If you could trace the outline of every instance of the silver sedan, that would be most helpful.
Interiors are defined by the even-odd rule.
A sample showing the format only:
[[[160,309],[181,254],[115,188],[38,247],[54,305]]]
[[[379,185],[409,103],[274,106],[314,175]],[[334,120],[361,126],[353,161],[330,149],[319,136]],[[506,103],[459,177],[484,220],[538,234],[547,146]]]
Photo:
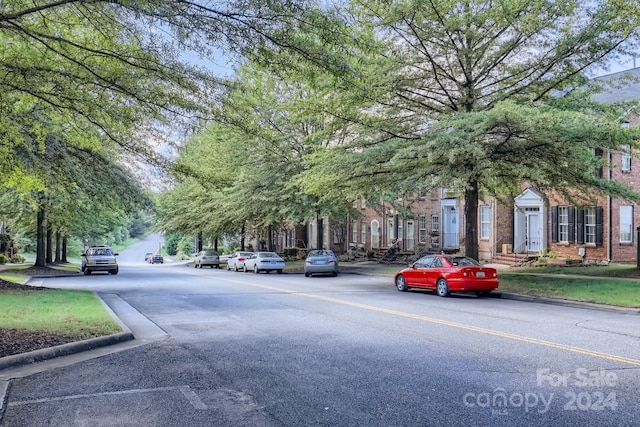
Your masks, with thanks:
[[[311,250],[307,256],[304,265],[304,269],[305,277],[309,277],[313,274],[319,273],[330,274],[333,276],[337,276],[339,271],[339,263],[337,258],[333,251],[329,250]]]

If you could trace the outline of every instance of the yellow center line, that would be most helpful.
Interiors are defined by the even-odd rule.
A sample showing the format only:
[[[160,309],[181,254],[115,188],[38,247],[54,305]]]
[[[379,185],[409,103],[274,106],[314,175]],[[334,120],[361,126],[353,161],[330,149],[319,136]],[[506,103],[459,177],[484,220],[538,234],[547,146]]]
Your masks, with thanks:
[[[640,366],[640,360],[621,356],[614,355],[549,341],[532,338],[523,336],[479,327],[405,312],[354,302],[336,298],[290,290],[271,286],[245,283],[251,286],[304,297],[321,300],[334,303],[392,315],[431,323],[480,333],[508,339],[557,349],[603,359],[632,365],[636,366]]]

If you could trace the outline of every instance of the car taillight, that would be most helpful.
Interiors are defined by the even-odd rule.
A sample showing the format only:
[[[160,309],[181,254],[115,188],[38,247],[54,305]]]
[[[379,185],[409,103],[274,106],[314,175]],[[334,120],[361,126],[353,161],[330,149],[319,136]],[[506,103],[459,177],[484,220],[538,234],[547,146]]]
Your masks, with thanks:
[[[326,262],[330,263],[334,263],[336,261],[334,259],[330,259]]]
[[[240,261],[244,261],[246,259],[244,258],[240,257],[236,260]]]
[[[312,264],[313,264],[313,260],[309,259],[305,261],[307,262],[305,263]]]

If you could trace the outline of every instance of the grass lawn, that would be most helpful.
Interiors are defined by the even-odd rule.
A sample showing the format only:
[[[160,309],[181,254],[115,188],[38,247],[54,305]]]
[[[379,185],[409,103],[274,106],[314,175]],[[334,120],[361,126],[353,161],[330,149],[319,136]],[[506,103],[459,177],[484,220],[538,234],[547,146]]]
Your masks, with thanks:
[[[500,282],[500,291],[507,293],[514,293],[526,295],[565,299],[577,301],[590,302],[626,307],[640,307],[640,281],[600,277],[564,277],[557,275],[552,277],[522,274],[501,273],[499,274]]]
[[[24,329],[34,331],[43,331],[65,335],[90,337],[106,335],[121,332],[122,330],[119,324],[115,322],[100,301],[92,292],[86,291],[52,290],[33,291],[11,290],[0,290],[0,327],[7,328]]]
[[[640,279],[640,272],[635,263],[612,263],[612,264],[600,266],[595,265],[575,266],[555,266],[533,267],[520,267],[509,269],[509,272],[520,273],[553,274],[564,275],[574,275],[600,277],[621,278],[635,278]]]

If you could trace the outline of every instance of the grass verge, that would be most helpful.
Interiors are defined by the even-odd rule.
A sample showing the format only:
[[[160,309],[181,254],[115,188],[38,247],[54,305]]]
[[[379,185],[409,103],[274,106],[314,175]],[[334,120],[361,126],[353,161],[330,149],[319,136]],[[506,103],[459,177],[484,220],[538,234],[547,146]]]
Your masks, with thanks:
[[[499,276],[500,280],[500,291],[507,293],[515,293],[525,295],[564,299],[577,301],[597,303],[636,308],[640,307],[640,281],[589,276],[579,277],[564,277],[557,275],[552,277],[519,273],[515,274],[501,272]]]
[[[64,335],[73,335],[90,337],[106,335],[121,332],[121,327],[111,316],[99,300],[92,292],[86,291],[52,290],[38,291],[0,290],[0,327],[7,328],[49,332]]]

